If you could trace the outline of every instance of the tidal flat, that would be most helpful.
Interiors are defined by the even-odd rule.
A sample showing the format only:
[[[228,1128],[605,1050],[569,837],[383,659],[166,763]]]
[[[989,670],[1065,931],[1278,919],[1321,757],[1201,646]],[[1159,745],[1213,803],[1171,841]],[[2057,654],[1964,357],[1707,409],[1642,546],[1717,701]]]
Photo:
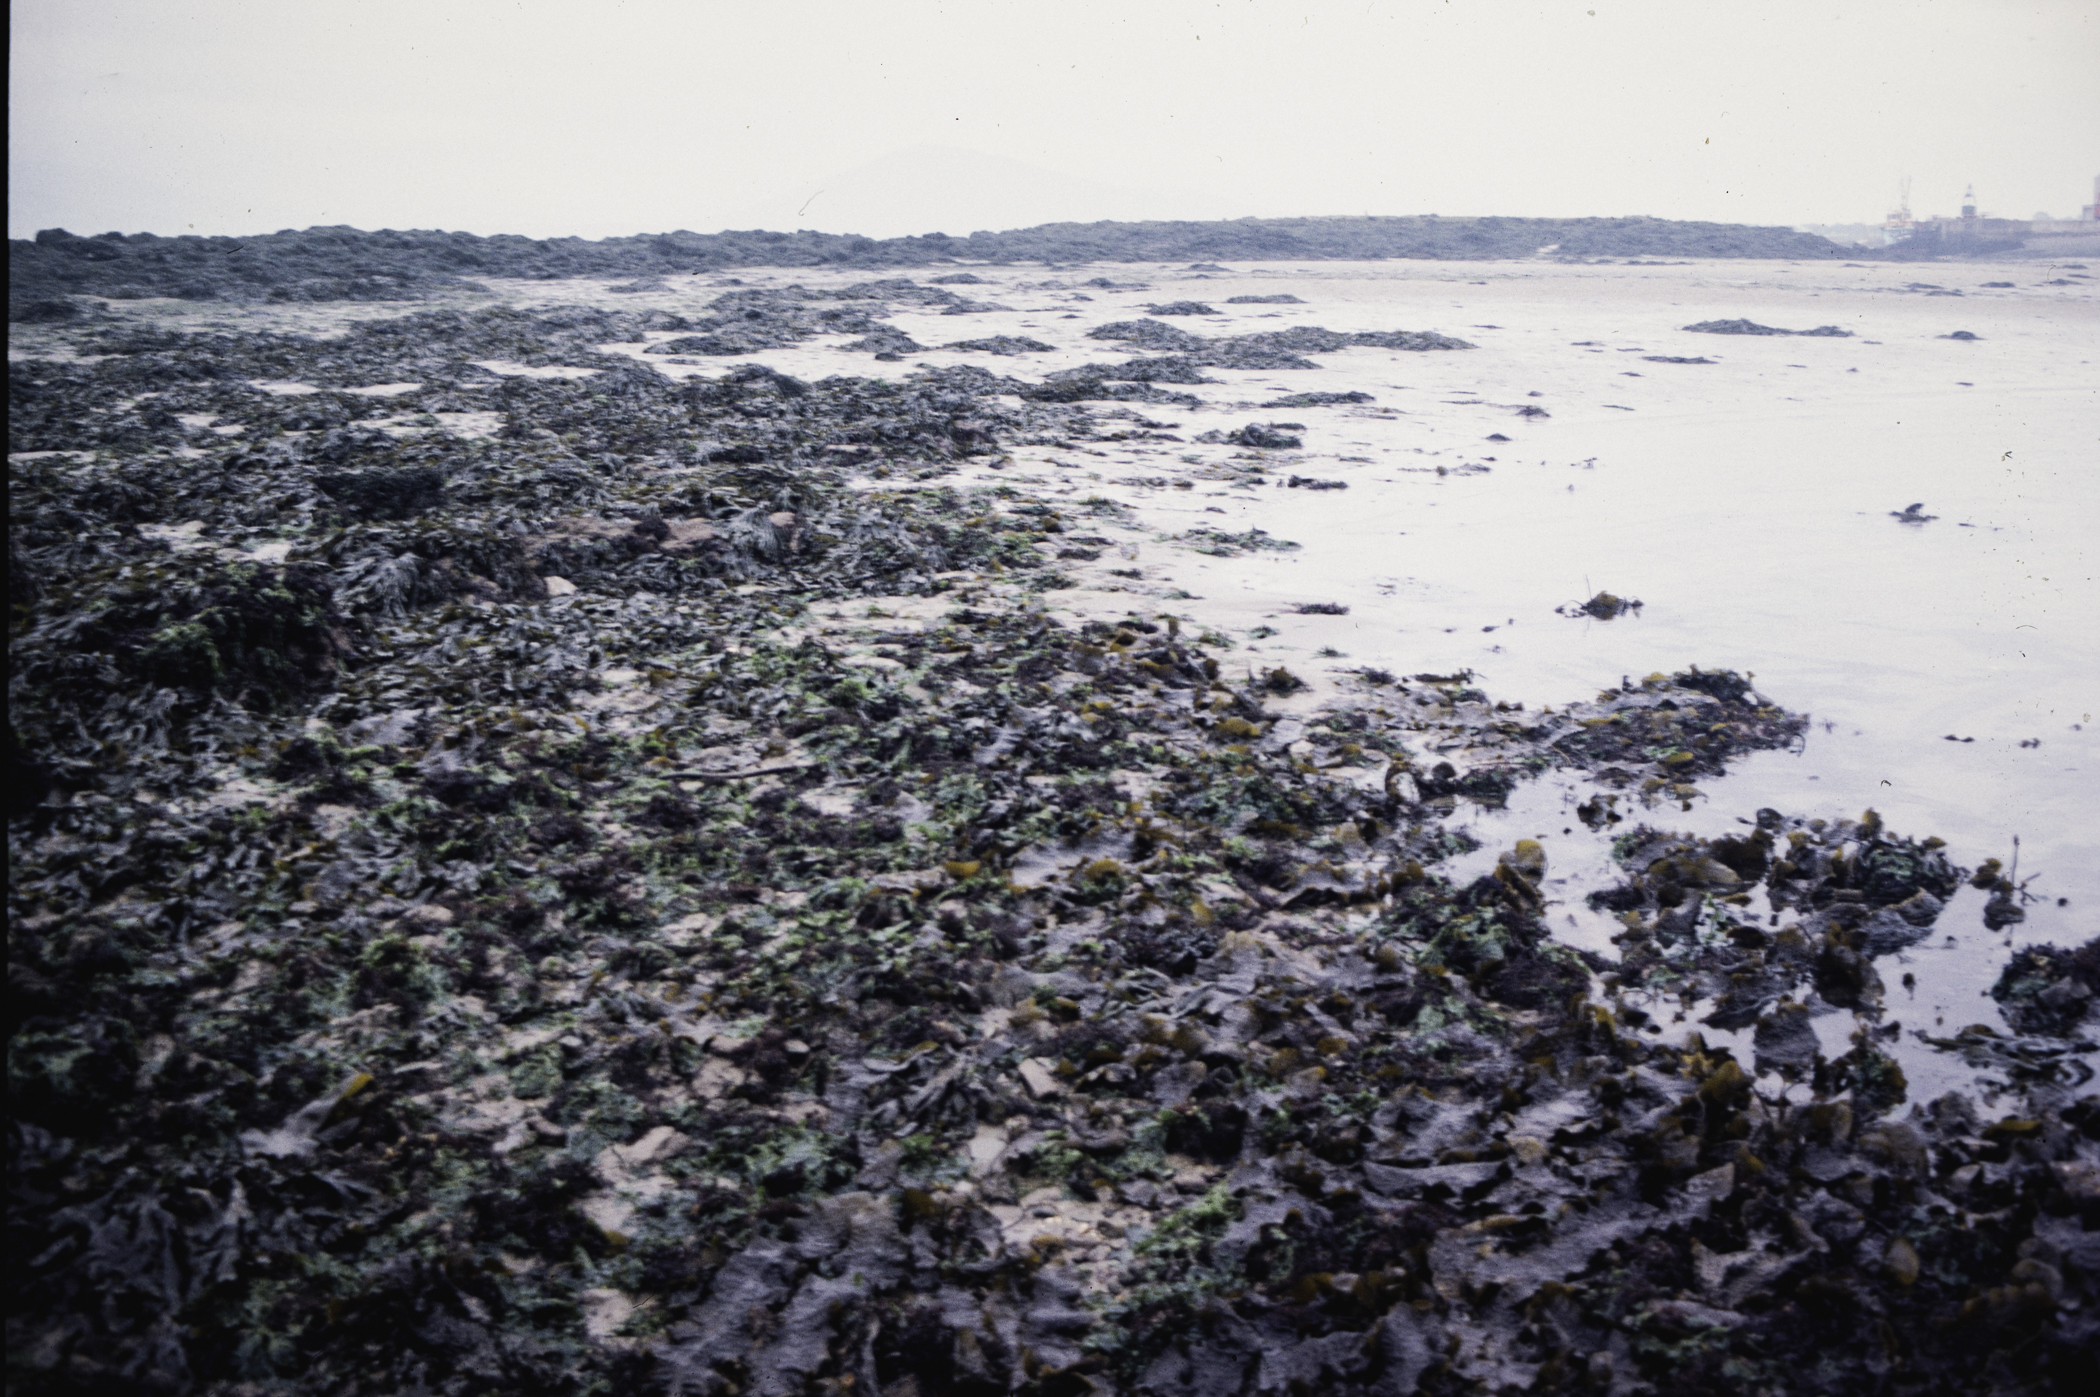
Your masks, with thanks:
[[[10,1381],[22,1391],[884,1393],[2049,1392],[2099,1379],[2100,1183],[2090,587],[2093,293],[2083,266],[1642,261],[779,268],[639,281],[497,280],[416,303],[101,301],[10,328]]]

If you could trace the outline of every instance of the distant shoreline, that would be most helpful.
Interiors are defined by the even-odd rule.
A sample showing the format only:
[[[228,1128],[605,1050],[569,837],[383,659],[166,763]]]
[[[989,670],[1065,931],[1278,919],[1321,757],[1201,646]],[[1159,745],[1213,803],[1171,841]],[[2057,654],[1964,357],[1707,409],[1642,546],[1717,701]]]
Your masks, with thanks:
[[[939,233],[879,240],[850,234],[748,230],[703,234],[684,231],[596,240],[322,227],[240,237],[103,233],[88,238],[54,228],[9,243],[10,320],[20,318],[26,307],[70,295],[277,302],[417,299],[470,286],[475,277],[542,279],[600,277],[648,280],[763,265],[895,269],[962,263],[1415,260],[1480,261],[1551,255],[1563,259],[1618,257],[1844,259],[1864,255],[1823,238],[1782,228],[1636,217],[1551,219],[1423,216],[1329,217],[1221,221],[1061,223],[958,238]]]

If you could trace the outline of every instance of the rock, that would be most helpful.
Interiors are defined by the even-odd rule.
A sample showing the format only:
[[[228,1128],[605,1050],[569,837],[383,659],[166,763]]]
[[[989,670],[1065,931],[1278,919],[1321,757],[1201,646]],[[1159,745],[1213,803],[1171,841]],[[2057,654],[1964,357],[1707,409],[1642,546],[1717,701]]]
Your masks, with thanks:
[[[1321,391],[1290,394],[1260,405],[1271,409],[1366,403],[1375,402],[1373,395],[1358,391],[1336,392]]]
[[[1082,380],[1203,384],[1217,381],[1205,375],[1190,357],[1179,355],[1164,355],[1159,357],[1130,359],[1120,365],[1088,364],[1076,368],[1057,371],[1049,376],[1049,381]]]
[[[656,545],[662,553],[675,557],[695,555],[719,537],[711,522],[703,519],[668,520],[665,536]]]
[[[1154,320],[1114,321],[1087,331],[1087,338],[1126,341],[1148,350],[1179,351],[1201,348],[1204,342],[1198,337],[1176,327]]]
[[[1159,316],[1214,316],[1219,313],[1212,307],[1202,302],[1185,300],[1161,304],[1150,304],[1145,307],[1149,314]]]
[[[1946,339],[1961,341],[1980,341],[1983,337],[1965,330],[1958,330],[1942,337]]]
[[[616,1290],[600,1287],[583,1291],[579,1297],[583,1313],[585,1334],[591,1339],[602,1341],[611,1337],[632,1318],[637,1306],[630,1297]]]
[[[1306,304],[1301,299],[1290,293],[1277,293],[1273,294],[1255,294],[1236,296],[1227,299],[1226,304]]]
[[[1052,346],[1029,337],[999,335],[990,337],[951,343],[940,347],[948,351],[988,353],[1001,356],[1052,351]]]
[[[1282,429],[1284,425],[1294,426],[1298,424],[1271,424],[1250,423],[1224,436],[1227,443],[1260,449],[1296,449],[1302,446],[1302,438]]]
[[[1883,1264],[1891,1278],[1904,1287],[1908,1287],[1916,1282],[1919,1276],[1921,1263],[1915,1247],[1905,1238],[1899,1236],[1891,1239],[1884,1251]]]
[[[1022,1060],[1018,1068],[1024,1084],[1032,1097],[1038,1100],[1048,1100],[1064,1095],[1067,1089],[1055,1076],[1051,1064],[1041,1058],[1031,1058]]]
[[[1201,1062],[1190,1061],[1174,1064],[1154,1074],[1152,1088],[1153,1099],[1167,1109],[1180,1109],[1187,1104],[1193,1092],[1208,1077],[1208,1068]]]
[[[1547,867],[1547,856],[1541,844],[1532,839],[1519,839],[1513,849],[1501,855],[1501,861],[1535,883],[1544,878]]]
[[[2100,1165],[2089,1159],[2079,1159],[2059,1162],[2053,1166],[2067,1195],[2078,1202],[2089,1206],[2100,1201]]]
[[[1072,378],[1054,378],[1042,384],[1022,388],[1018,395],[1027,401],[1047,403],[1072,403],[1090,401],[1139,402],[1195,409],[1201,407],[1201,400],[1190,394],[1174,393],[1143,382],[1108,382],[1097,378],[1076,377]]]
[[[970,1161],[971,1177],[981,1179],[992,1171],[1010,1143],[1010,1133],[1004,1127],[981,1122],[965,1148]]]
[[[878,356],[923,352],[926,348],[901,331],[883,329],[839,346],[846,351],[874,353]]]
[[[1808,1009],[1800,1004],[1783,1003],[1758,1019],[1754,1035],[1757,1070],[1761,1073],[1777,1071],[1797,1075],[1812,1067],[1820,1051],[1820,1041],[1814,1029]]]
[[[1700,333],[1763,336],[1778,336],[1793,333],[1784,329],[1762,325],[1746,319],[1704,321],[1685,326],[1683,330]]]
[[[1860,951],[1871,957],[1878,957],[1916,944],[1929,934],[1930,923],[1915,923],[1891,907],[1875,910],[1855,931]]]
[[[578,589],[574,583],[565,578],[552,574],[543,576],[541,580],[545,587],[548,598],[557,598],[574,594]]]
[[[1601,591],[1585,602],[1568,604],[1556,609],[1558,614],[1571,617],[1585,617],[1608,620],[1629,612],[1636,612],[1642,609],[1643,602],[1635,598],[1623,598],[1607,591]]]
[[[2050,944],[2024,947],[2012,953],[1991,991],[2008,1023],[2019,1033],[2067,1037],[2078,1033],[2093,1011],[2100,980],[2100,939],[2073,949],[2062,949]]]
[[[1820,326],[1810,330],[1798,331],[1762,325],[1746,319],[1702,321],[1682,328],[1686,331],[1704,333],[1761,336],[1851,337],[1852,332],[1833,325]]]
[[[714,1101],[726,1096],[747,1084],[751,1075],[725,1058],[711,1056],[702,1063],[691,1082],[693,1093],[703,1101]]]
[[[1726,1200],[1735,1191],[1736,1171],[1734,1164],[1725,1164],[1694,1176],[1685,1183],[1686,1193],[1703,1216],[1713,1206]]]
[[[689,1138],[670,1126],[656,1126],[628,1145],[615,1148],[631,1169],[672,1157],[681,1152],[690,1142]]]

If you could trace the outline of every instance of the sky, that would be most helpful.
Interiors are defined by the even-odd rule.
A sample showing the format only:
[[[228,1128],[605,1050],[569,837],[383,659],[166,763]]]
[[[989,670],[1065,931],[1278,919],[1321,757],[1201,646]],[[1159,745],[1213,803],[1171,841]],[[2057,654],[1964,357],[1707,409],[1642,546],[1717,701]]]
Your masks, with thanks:
[[[957,0],[624,0],[299,0],[16,0],[11,9],[9,236],[40,230],[237,234],[328,224],[557,236],[762,227],[891,236],[1100,219],[1375,214],[1661,217],[1775,224],[1880,222],[1908,175],[1917,214],[1955,213],[1970,183],[1989,214],[2075,216],[2100,172],[2100,0],[1412,0],[1285,4],[1267,0]]]

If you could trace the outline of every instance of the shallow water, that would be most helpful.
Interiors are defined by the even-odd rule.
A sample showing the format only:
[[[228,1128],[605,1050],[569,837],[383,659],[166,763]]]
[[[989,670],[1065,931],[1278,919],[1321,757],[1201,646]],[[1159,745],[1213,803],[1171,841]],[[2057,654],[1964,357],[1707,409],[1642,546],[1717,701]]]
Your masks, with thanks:
[[[1078,306],[1079,322],[1032,314],[968,317],[970,335],[1026,330],[1070,351],[995,363],[1012,373],[1122,357],[1121,346],[1077,338],[1086,326],[1139,313],[1133,302],[1195,294],[1228,311],[1235,334],[1301,322],[1336,329],[1438,329],[1478,343],[1473,353],[1398,354],[1359,348],[1319,357],[1320,372],[1215,373],[1227,386],[1191,389],[1219,407],[1309,390],[1372,392],[1376,407],[1142,413],[1195,431],[1257,419],[1304,422],[1306,450],[1272,471],[1348,481],[1348,490],[1118,485],[1133,474],[1171,479],[1231,448],[1021,452],[1011,471],[1127,502],[1153,531],[1260,526],[1301,549],[1217,559],[1147,541],[1135,548],[1147,578],[1121,606],[1159,605],[1240,637],[1261,624],[1281,634],[1241,643],[1248,662],[1442,672],[1469,666],[1492,697],[1538,706],[1583,697],[1623,676],[1697,665],[1752,671],[1762,693],[1816,720],[1801,750],[1746,759],[1689,812],[1666,806],[1646,817],[1662,827],[1718,834],[1767,805],[1801,817],[1855,815],[1872,805],[1899,834],[1942,836],[1965,866],[2015,852],[2038,900],[2008,936],[1985,932],[1979,894],[1954,899],[1928,942],[1883,962],[1890,1015],[1911,1027],[2003,1026],[1987,993],[2012,944],[2090,938],[2100,903],[2100,832],[2094,789],[2100,599],[2092,541],[2099,536],[2100,302],[2087,287],[2050,288],[2036,266],[1929,268],[1939,282],[2014,280],[2024,289],[1956,299],[1900,289],[1919,269],[1707,264],[1656,269],[1526,266],[1459,281],[1448,269],[1370,266],[1173,285],[1168,269],[1113,269],[1154,289]],[[1581,896],[1613,879],[1605,844],[1570,815],[1580,789],[1548,779],[1520,793],[1509,812],[1475,814],[1485,862],[1517,837],[1539,837],[1555,859],[1556,925],[1572,941],[1608,951],[1608,931]],[[1900,1053],[1918,1100],[1969,1080],[1968,1068],[1905,1037]],[[1835,322],[1854,339],[1691,335],[1680,325],[1736,315],[1796,329]],[[1603,588],[1645,601],[1638,615],[1603,623],[1553,612]],[[1247,289],[1294,291],[1308,306],[1226,308],[1221,298]],[[1849,1014],[1818,1022],[1834,1053],[1849,1045]],[[1313,601],[1348,605],[1346,617],[1297,617],[1287,608]],[[1914,525],[1890,517],[1916,501],[1937,519]],[[1706,356],[1711,364],[1652,363],[1645,355]],[[933,316],[898,319],[923,342]],[[1195,333],[1222,333],[1219,322],[1181,319]]]

